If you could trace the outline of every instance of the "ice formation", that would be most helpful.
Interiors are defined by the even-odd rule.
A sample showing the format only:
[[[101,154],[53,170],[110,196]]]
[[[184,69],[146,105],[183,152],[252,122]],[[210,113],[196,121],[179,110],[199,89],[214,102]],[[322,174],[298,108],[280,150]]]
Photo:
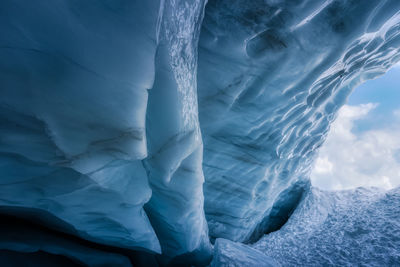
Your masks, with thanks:
[[[285,266],[397,266],[400,261],[400,240],[399,236],[400,230],[399,222],[400,206],[400,187],[389,191],[376,188],[359,188],[352,190],[334,192],[324,191],[312,187],[306,194],[304,199],[285,225],[280,230],[267,235],[252,246]]]
[[[287,220],[307,190],[310,166],[338,110],[356,85],[383,73],[400,59],[400,2],[396,0],[347,1],[341,0],[293,1],[267,0],[167,0],[134,1],[130,0],[66,0],[42,1],[3,0],[0,6],[0,213],[56,230],[57,236],[41,242],[34,228],[24,241],[13,227],[9,228],[16,234],[0,238],[1,249],[8,249],[8,257],[38,251],[47,255],[62,255],[71,260],[90,265],[99,264],[86,258],[79,246],[87,246],[87,254],[96,255],[103,252],[105,261],[115,259],[118,264],[145,257],[161,264],[209,264],[213,251],[211,241],[217,240],[217,248],[222,248],[221,258],[229,249],[240,250],[241,245],[234,242],[254,242],[266,233],[279,229]],[[76,237],[73,241],[63,240],[64,235]],[[140,251],[138,258],[130,256]]]
[[[304,182],[308,179],[310,163],[317,148],[321,145],[338,109],[344,104],[348,95],[355,86],[364,80],[382,73],[399,59],[400,2],[396,1],[267,1],[236,1],[220,0],[208,2],[199,47],[199,112],[204,141],[205,209],[211,236],[228,238],[237,241],[254,241],[264,233],[278,228],[299,200]]]
[[[213,259],[210,265],[212,267],[235,267],[248,266],[271,267],[277,267],[281,265],[272,258],[267,256],[260,251],[252,248],[250,246],[240,243],[235,242],[221,238],[217,238],[214,247],[214,254]]]

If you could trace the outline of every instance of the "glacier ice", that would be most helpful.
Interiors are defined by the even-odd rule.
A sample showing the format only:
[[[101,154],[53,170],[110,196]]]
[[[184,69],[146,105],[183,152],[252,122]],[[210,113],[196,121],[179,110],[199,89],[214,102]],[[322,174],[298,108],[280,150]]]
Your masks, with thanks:
[[[215,242],[214,249],[214,256],[212,261],[210,265],[212,267],[240,267],[249,266],[272,267],[276,267],[281,266],[274,259],[267,256],[261,252],[248,246],[244,244],[235,242],[225,239],[221,238],[217,238]]]
[[[1,192],[0,205],[6,207],[39,209],[47,211],[71,225],[80,237],[99,243],[133,249],[140,249],[164,254],[168,259],[194,251],[205,259],[211,252],[203,206],[202,144],[198,120],[196,90],[197,43],[205,2],[195,1],[190,7],[183,1],[87,1],[60,1],[38,3],[21,1],[2,1],[1,6],[0,69],[1,91],[0,107],[1,121]]]
[[[400,230],[399,220],[400,216],[400,187],[387,191],[377,188],[359,188],[351,190],[332,192],[311,188],[288,221],[280,230],[266,235],[251,247],[287,266],[397,266],[400,261],[400,240],[399,236]]]
[[[35,221],[51,229],[80,238],[80,243],[64,243],[57,237],[48,244],[59,244],[53,250],[36,238],[37,234],[9,249],[21,253],[21,247],[30,247],[24,252],[42,250],[51,254],[61,253],[72,259],[86,242],[120,249],[106,252],[121,254],[106,258],[124,262],[128,251],[163,255],[156,260],[161,264],[208,264],[213,253],[217,255],[213,264],[228,257],[230,251],[247,250],[249,254],[261,254],[237,242],[252,242],[282,226],[308,191],[310,166],[337,112],[355,86],[384,72],[400,59],[400,2],[396,0],[346,1],[342,0],[290,1],[260,0],[169,0],[132,1],[128,0],[67,0],[41,1],[3,0],[0,6],[0,214]],[[38,221],[44,211],[57,219],[57,223],[47,218]],[[89,253],[96,255],[103,250],[91,248]],[[216,242],[214,253],[210,239]]]
[[[65,236],[58,236],[37,226],[24,224],[20,222],[16,222],[14,218],[9,218],[8,222],[3,217],[0,223],[0,263],[4,266],[75,266],[75,262],[88,266],[109,266],[128,267],[132,266],[128,257],[120,254],[102,250],[97,248],[92,248]],[[30,258],[38,252],[43,252],[48,254],[44,259]],[[60,261],[60,257],[54,257],[54,262],[49,260],[49,255],[63,255],[64,259]],[[37,265],[30,265],[26,262],[34,263]],[[65,265],[61,264],[66,261]]]
[[[140,248],[157,252],[161,251],[158,239],[143,209],[143,205],[149,201],[151,192],[141,160],[147,156],[145,121],[148,94],[147,89],[152,87],[154,76],[153,58],[156,51],[158,3],[154,1],[145,3],[131,2],[118,3],[69,1],[58,1],[37,3],[22,1],[2,1],[1,6],[0,66],[1,94],[0,104],[1,122],[1,206],[40,209],[47,211],[73,226],[81,237],[94,241],[133,249]],[[152,19],[137,15],[147,11]],[[126,31],[131,31],[132,35],[125,35]]]
[[[205,210],[211,237],[222,237],[237,241],[255,241],[264,233],[278,229],[296,205],[307,183],[311,164],[318,148],[322,143],[337,111],[345,102],[352,89],[366,79],[372,78],[383,73],[399,59],[399,1],[273,1],[215,0],[208,2],[199,43],[198,93],[199,97],[199,115],[204,142]],[[279,206],[284,203],[284,210]]]

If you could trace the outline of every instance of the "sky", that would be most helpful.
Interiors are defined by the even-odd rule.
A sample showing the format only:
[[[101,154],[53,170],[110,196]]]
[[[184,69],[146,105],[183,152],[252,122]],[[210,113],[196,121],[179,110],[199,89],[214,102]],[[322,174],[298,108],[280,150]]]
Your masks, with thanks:
[[[322,189],[333,190],[349,189],[361,186],[373,186],[389,189],[400,185],[400,64],[397,64],[384,75],[374,80],[368,81],[355,89],[346,105],[341,108],[335,121],[332,125],[326,141],[320,150],[311,175],[312,184]]]

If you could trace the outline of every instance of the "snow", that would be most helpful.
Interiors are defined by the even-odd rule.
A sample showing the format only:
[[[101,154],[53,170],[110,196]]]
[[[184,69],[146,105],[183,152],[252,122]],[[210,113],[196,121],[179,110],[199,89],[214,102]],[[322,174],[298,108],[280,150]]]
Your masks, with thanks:
[[[266,235],[251,248],[256,249],[285,266],[297,266],[301,265],[312,266],[396,266],[400,260],[400,241],[399,237],[400,229],[399,221],[400,217],[400,187],[387,191],[377,188],[360,188],[351,190],[339,191],[325,191],[315,188],[311,188],[288,221],[279,231]]]

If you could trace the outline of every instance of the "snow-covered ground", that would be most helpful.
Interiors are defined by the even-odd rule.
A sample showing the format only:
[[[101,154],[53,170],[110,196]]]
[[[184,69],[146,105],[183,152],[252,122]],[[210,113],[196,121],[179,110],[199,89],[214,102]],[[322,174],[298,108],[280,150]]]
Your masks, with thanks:
[[[398,266],[400,262],[400,187],[388,191],[377,188],[360,188],[342,191],[324,191],[317,188],[312,188],[306,194],[304,198],[287,223],[278,231],[266,235],[256,243],[252,247],[264,253],[284,266]]]
[[[253,266],[398,266],[400,262],[400,188],[388,190],[377,188],[360,188],[342,191],[326,191],[311,187],[305,194],[303,199],[286,224],[279,230],[266,235],[254,244],[246,245],[222,239],[217,239],[214,258],[212,266],[238,267]]]

